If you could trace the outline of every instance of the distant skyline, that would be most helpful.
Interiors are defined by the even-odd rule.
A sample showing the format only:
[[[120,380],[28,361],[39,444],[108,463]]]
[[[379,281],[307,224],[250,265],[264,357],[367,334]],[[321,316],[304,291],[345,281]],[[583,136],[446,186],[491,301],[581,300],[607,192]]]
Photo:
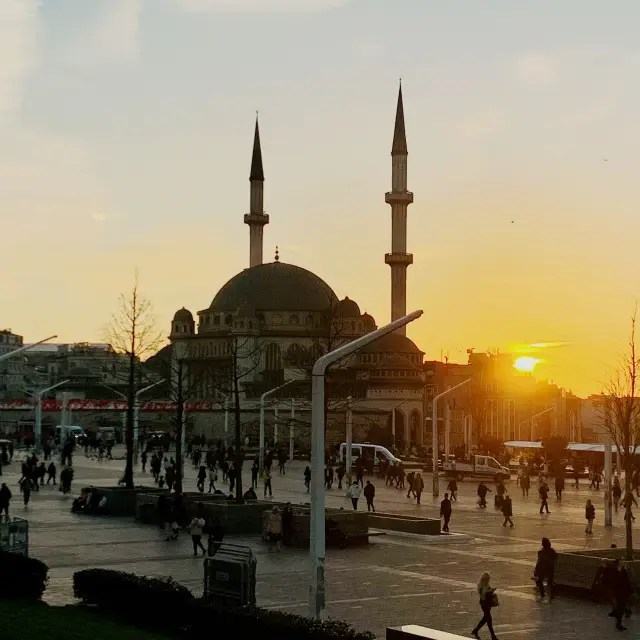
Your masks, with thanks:
[[[635,296],[640,297],[639,231],[637,169],[640,51],[636,36],[640,5],[620,0],[613,11],[595,0],[510,0],[429,2],[414,0],[6,0],[0,4],[0,218],[2,227],[0,324],[34,341],[55,333],[65,342],[103,341],[102,330],[138,271],[142,293],[153,302],[159,327],[168,329],[174,310],[184,306],[195,312],[208,306],[221,285],[248,264],[249,168],[255,111],[259,109],[265,176],[265,209],[272,219],[265,231],[265,260],[271,260],[278,244],[282,261],[306,267],[327,281],[339,297],[350,296],[381,325],[390,318],[389,270],[383,255],[390,250],[390,212],[383,195],[390,187],[390,153],[398,78],[402,77],[409,158],[409,188],[416,196],[409,212],[408,308],[426,311],[407,331],[429,358],[466,362],[466,348],[495,348],[541,359],[534,372],[582,395],[599,392],[625,348]],[[553,348],[524,348],[539,343],[555,343]]]

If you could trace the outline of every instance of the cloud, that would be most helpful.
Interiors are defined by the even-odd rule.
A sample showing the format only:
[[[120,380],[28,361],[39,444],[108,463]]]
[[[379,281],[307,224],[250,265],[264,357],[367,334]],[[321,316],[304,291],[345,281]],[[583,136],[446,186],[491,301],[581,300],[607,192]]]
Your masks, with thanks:
[[[0,124],[11,113],[17,110],[21,106],[23,84],[26,78],[37,62],[38,44],[39,0],[1,0],[0,5]]]
[[[506,111],[499,109],[490,109],[451,121],[448,126],[452,134],[465,139],[486,140],[491,138],[503,128],[506,120]]]
[[[512,70],[515,80],[522,84],[530,86],[548,86],[554,84],[558,78],[558,65],[554,56],[542,53],[530,53],[518,57],[513,61]]]
[[[190,12],[256,13],[312,13],[337,8],[348,4],[353,0],[172,0],[172,5],[179,10]]]
[[[139,39],[140,20],[142,11],[142,0],[110,0],[103,11],[81,33],[78,39],[73,42],[67,51],[65,57],[67,64],[74,66],[86,66],[108,62],[128,62],[135,59],[138,55],[139,49],[138,45]]]

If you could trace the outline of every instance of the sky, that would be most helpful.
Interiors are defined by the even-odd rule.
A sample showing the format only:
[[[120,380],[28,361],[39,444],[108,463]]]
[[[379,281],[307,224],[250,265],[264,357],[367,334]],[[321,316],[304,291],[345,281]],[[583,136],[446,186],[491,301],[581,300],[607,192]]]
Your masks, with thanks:
[[[383,255],[390,250],[390,210],[383,197],[390,188],[390,153],[398,80],[402,78],[409,156],[409,186],[416,198],[409,210],[408,250],[415,256],[408,273],[408,308],[426,312],[407,332],[431,359],[466,360],[466,349],[527,352],[527,344],[554,343],[554,348],[538,349],[536,374],[584,395],[599,392],[624,353],[635,297],[640,295],[638,166],[640,91],[640,5],[634,0],[617,0],[613,6],[596,0],[447,0],[0,0],[0,270],[0,324],[34,341],[56,333],[61,341],[102,341],[104,326],[138,273],[141,291],[153,303],[158,326],[168,328],[176,308],[205,309],[224,282],[248,265],[248,178],[255,112],[259,109],[265,174],[265,208],[272,220],[265,230],[265,260],[279,247],[281,259],[315,271],[342,297],[348,295],[382,325],[390,316],[390,274]]]

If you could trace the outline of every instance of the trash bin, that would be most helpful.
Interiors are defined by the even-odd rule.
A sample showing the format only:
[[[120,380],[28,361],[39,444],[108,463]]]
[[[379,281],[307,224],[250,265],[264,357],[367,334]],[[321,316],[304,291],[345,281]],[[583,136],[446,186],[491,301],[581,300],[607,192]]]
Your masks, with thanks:
[[[214,556],[206,558],[204,564],[204,599],[208,602],[237,606],[256,605],[255,591],[256,587],[256,570],[257,562],[252,550],[248,547],[224,543]]]

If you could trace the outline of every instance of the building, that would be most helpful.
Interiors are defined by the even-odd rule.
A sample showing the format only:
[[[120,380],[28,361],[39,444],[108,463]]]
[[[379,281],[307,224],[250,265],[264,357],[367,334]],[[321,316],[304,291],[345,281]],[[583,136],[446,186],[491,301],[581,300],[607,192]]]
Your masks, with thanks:
[[[263,262],[264,231],[270,220],[264,209],[264,190],[265,180],[259,126],[256,120],[249,178],[249,213],[243,217],[249,228],[249,266],[231,278],[215,295],[210,305],[195,315],[185,308],[178,309],[171,323],[170,339],[174,362],[178,352],[189,367],[189,380],[196,398],[206,400],[227,397],[232,393],[236,377],[242,405],[244,431],[252,438],[256,433],[260,395],[288,381],[292,381],[280,395],[281,400],[293,398],[298,425],[310,425],[310,367],[317,357],[376,328],[375,319],[361,309],[355,300],[347,297],[340,301],[330,286],[319,276],[299,266],[282,262],[277,249],[272,262]],[[350,396],[356,437],[388,438],[390,424],[395,423],[399,441],[422,444],[424,417],[424,388],[423,353],[405,334],[405,330],[399,330],[333,367],[329,379],[328,426],[335,426],[335,439],[344,439],[344,419],[347,401]],[[406,272],[414,257],[407,252],[407,209],[414,196],[407,189],[407,147],[402,92],[399,88],[391,153],[392,164],[391,191],[385,194],[385,201],[390,205],[392,222],[391,251],[383,257],[391,269],[391,320],[406,315]],[[203,418],[195,428],[220,434],[220,415],[213,419]]]
[[[25,376],[24,358],[19,355],[0,361],[0,399],[11,399],[23,397],[23,389],[25,385],[24,374]],[[11,329],[0,330],[0,356],[22,347],[24,345],[22,336],[13,333]]]

